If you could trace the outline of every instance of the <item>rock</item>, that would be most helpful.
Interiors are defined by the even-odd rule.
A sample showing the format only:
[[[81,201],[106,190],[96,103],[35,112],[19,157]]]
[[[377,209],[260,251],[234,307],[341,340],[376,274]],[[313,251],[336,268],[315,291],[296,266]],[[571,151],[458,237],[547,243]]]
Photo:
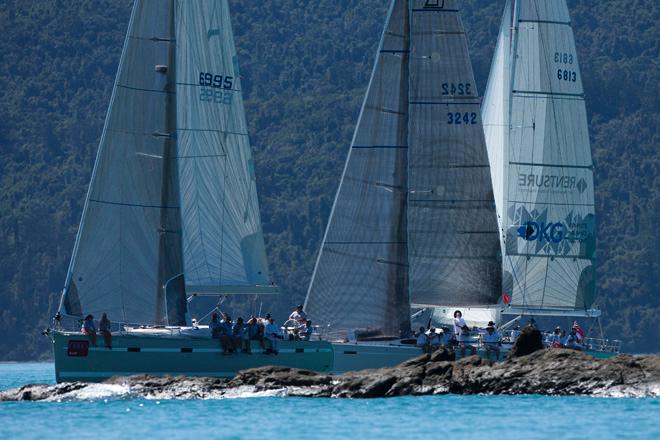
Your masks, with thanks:
[[[77,383],[64,383],[51,386],[43,385],[27,385],[18,389],[0,392],[0,400],[74,400],[109,397],[134,397],[168,399],[220,398],[251,393],[312,397],[366,398],[454,393],[459,394],[519,394],[660,397],[660,356],[637,357],[622,355],[608,359],[597,359],[578,351],[563,349],[536,349],[537,335],[531,328],[517,349],[517,354],[500,363],[495,363],[472,355],[455,362],[452,350],[444,349],[412,359],[396,367],[358,371],[336,376],[293,368],[271,366],[241,371],[234,379],[140,376],[113,378],[101,384]],[[533,349],[532,353],[524,356],[520,353]]]
[[[512,348],[509,352],[508,357],[513,358],[528,355],[536,351],[544,349],[543,341],[541,332],[537,329],[532,327],[526,327],[522,329],[521,333],[515,342]]]

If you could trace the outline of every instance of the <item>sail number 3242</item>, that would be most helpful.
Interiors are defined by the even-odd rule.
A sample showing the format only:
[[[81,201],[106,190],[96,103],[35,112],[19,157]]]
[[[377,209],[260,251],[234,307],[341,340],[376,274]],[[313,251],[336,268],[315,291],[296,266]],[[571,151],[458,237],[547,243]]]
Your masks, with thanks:
[[[477,113],[473,112],[447,112],[447,124],[454,125],[472,125],[477,123]]]

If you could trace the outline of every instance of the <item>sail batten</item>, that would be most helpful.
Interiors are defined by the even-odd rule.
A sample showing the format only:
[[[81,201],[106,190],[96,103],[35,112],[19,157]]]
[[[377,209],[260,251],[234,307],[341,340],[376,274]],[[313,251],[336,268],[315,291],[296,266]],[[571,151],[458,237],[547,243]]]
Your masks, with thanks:
[[[408,254],[410,267],[410,294],[412,302],[437,305],[458,304],[466,306],[480,304],[495,304],[499,296],[499,245],[489,165],[481,123],[480,101],[473,74],[466,41],[456,1],[445,0],[442,8],[427,8],[429,2],[414,1],[411,19],[410,115],[409,142]]]
[[[345,332],[358,328],[369,328],[380,331],[383,335],[396,336],[410,329],[407,282],[407,241],[405,233],[407,150],[407,108],[408,14],[408,1],[394,0],[391,5],[370,81],[316,264],[305,303],[306,310],[321,325],[328,326],[331,332]]]
[[[154,66],[172,64],[172,44],[167,41],[154,41],[143,37],[154,35],[173,36],[173,29],[171,20],[172,2],[135,1],[96,160],[63,294],[63,312],[72,315],[108,313],[114,320],[137,323],[156,323],[164,317],[158,317],[161,278],[180,271],[176,251],[164,259],[161,255],[163,247],[176,249],[177,236],[163,240],[161,230],[177,229],[178,205],[176,190],[163,159],[169,156],[171,144],[167,138],[154,137],[151,133],[168,133],[170,128],[167,113],[170,107],[172,75],[155,71]],[[175,215],[162,217],[163,211],[173,211]]]
[[[198,0],[194,1],[178,1],[176,5],[177,25],[177,128],[179,181],[181,188],[181,207],[185,285],[188,292],[215,292],[250,291],[257,293],[263,290],[257,286],[270,286],[258,205],[252,158],[241,92],[241,82],[227,1]]]
[[[590,150],[584,93],[568,8],[565,1],[517,0],[512,14],[511,2],[507,2],[485,100],[484,115],[489,156],[494,170],[493,176],[503,248],[504,291],[509,295],[514,306],[539,307],[589,308],[594,300],[595,284],[595,222],[593,184],[593,166]],[[514,32],[509,31],[513,19]]]

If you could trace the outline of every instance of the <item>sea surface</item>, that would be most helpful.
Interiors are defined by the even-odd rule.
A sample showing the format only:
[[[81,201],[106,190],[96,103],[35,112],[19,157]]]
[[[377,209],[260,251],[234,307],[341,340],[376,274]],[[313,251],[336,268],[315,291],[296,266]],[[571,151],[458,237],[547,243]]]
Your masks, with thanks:
[[[333,439],[337,438],[366,439],[472,439],[497,440],[505,438],[522,439],[596,439],[625,438],[660,439],[660,399],[521,396],[448,396],[408,397],[366,400],[315,399],[276,397],[252,397],[217,400],[195,400],[165,401],[134,399],[102,399],[91,396],[89,400],[66,402],[0,402],[0,439],[57,439],[61,438],[128,439],[211,439],[215,438],[256,439]],[[54,366],[47,363],[0,364],[0,389],[14,388],[29,383],[54,383]]]

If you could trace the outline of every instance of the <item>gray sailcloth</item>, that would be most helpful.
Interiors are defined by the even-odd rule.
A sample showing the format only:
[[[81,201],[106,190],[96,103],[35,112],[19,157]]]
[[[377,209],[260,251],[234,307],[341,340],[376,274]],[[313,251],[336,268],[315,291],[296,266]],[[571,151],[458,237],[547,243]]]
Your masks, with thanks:
[[[177,67],[177,104],[178,170],[180,188],[185,284],[187,293],[263,293],[273,291],[269,278],[258,204],[253,164],[241,92],[241,79],[233,37],[227,0],[181,1],[176,5]]]
[[[93,314],[97,316],[106,311],[112,320],[134,323],[160,323],[166,320],[162,285],[166,280],[182,271],[180,250],[178,194],[173,174],[175,149],[173,120],[170,114],[174,110],[175,97],[173,70],[161,69],[157,71],[156,66],[169,66],[173,61],[173,1],[140,0],[135,2],[88,193],[63,295],[64,312],[71,315]]]
[[[329,326],[331,332],[343,332],[358,328],[369,328],[380,331],[383,335],[396,336],[410,328],[408,299],[406,226],[408,91],[409,14],[407,0],[392,3],[379,47],[371,79],[361,112],[309,288],[305,305],[307,312],[320,326]]]
[[[568,9],[564,0],[519,0],[507,3],[484,105],[487,144],[492,167],[504,253],[503,262],[504,279],[503,288],[510,297],[513,306],[540,308],[585,309],[592,305],[595,294],[595,220],[592,164],[582,81]]]
[[[415,0],[412,4],[411,19],[408,156],[408,255],[411,302],[422,305],[494,305],[500,296],[501,272],[500,247],[490,170],[481,119],[480,101],[468,52],[467,43],[456,0],[435,1]]]
[[[410,331],[410,305],[493,305],[500,295],[501,274],[500,249],[489,165],[481,123],[479,101],[456,1],[413,0],[393,2],[366,97],[307,296],[306,307],[321,325],[340,330],[369,327],[382,330],[385,336]]]

